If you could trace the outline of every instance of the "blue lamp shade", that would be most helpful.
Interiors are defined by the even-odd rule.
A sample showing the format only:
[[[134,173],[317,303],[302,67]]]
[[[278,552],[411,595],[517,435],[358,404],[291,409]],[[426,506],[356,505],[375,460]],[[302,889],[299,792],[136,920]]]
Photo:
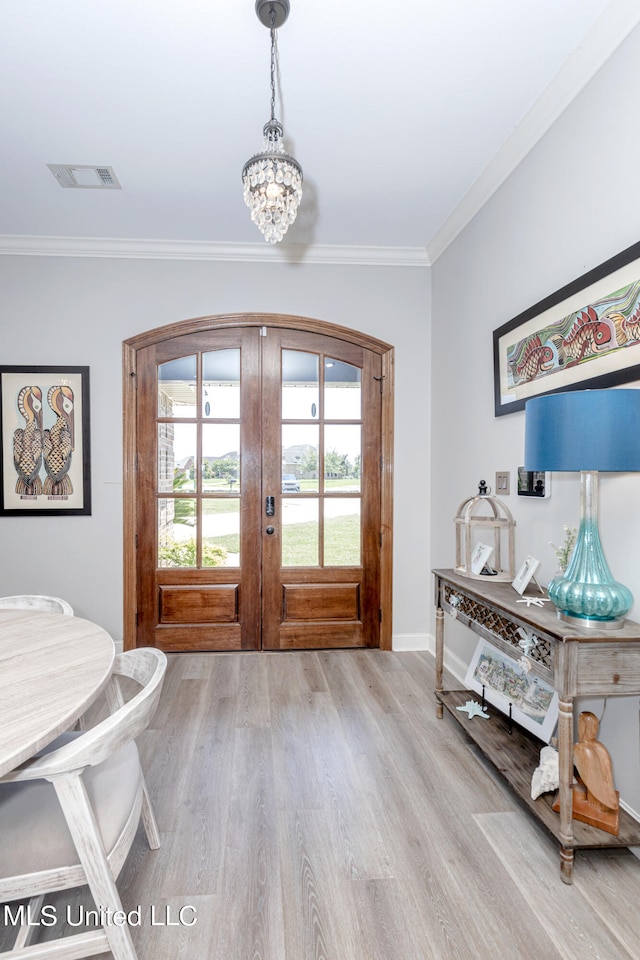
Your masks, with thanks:
[[[570,471],[633,472],[640,471],[640,390],[628,389],[585,390],[553,394],[529,400],[526,404],[525,449],[524,465],[526,471]]]
[[[579,471],[581,475],[581,521],[575,547],[567,570],[554,578],[548,586],[549,597],[557,606],[559,615],[587,627],[614,628],[621,625],[633,602],[631,591],[612,577],[600,541],[598,527],[598,473],[603,472],[640,472],[640,389],[611,390],[588,390],[554,394],[529,400],[526,404],[525,445],[525,470],[530,471]]]

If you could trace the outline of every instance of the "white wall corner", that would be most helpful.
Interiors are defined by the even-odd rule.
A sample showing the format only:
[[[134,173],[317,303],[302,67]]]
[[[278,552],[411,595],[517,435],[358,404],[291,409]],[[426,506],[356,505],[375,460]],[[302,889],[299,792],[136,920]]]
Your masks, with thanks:
[[[435,638],[433,634],[394,634],[392,641],[392,651],[397,652],[426,651],[435,657]],[[444,668],[449,672],[463,685],[467,670],[467,664],[445,647],[444,656]]]

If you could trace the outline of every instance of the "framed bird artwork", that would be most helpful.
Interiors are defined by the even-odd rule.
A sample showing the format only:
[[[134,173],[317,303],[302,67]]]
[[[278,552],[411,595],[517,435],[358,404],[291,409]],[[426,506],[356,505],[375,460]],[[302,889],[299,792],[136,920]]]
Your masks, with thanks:
[[[89,367],[2,366],[0,370],[0,427],[1,431],[0,456],[0,515],[90,515],[91,509],[89,390]]]

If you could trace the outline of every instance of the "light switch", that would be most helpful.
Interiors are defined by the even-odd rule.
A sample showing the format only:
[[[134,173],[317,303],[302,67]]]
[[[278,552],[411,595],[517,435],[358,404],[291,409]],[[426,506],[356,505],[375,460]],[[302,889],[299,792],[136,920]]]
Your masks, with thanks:
[[[506,495],[510,495],[510,472],[506,471],[501,472],[496,472],[495,487],[496,496]]]

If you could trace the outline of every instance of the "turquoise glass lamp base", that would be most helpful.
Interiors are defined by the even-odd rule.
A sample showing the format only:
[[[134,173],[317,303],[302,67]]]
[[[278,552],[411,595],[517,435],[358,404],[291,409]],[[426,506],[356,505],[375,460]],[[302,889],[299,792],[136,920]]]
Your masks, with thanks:
[[[553,579],[548,587],[549,596],[558,609],[558,613],[564,618],[576,621],[576,626],[612,629],[622,626],[626,614],[634,603],[631,591],[612,577],[600,541],[597,520],[597,472],[590,471],[581,473],[581,491],[582,517],[574,551],[566,573]]]

